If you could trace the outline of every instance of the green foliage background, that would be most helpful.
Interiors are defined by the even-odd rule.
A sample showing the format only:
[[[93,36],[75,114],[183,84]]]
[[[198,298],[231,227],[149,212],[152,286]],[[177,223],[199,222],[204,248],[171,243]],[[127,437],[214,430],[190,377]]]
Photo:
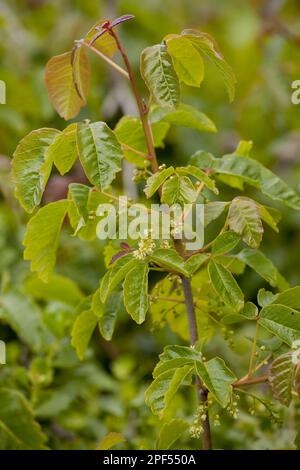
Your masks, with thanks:
[[[119,448],[153,448],[161,425],[158,419],[152,416],[144,401],[144,392],[151,380],[151,373],[164,344],[178,343],[177,337],[167,326],[160,330],[151,330],[150,322],[139,328],[125,313],[119,321],[112,342],[107,342],[95,333],[85,360],[80,362],[70,344],[70,330],[81,298],[94,292],[105,269],[103,247],[100,241],[85,243],[71,236],[67,227],[59,247],[57,273],[72,279],[73,284],[64,277],[55,278],[52,285],[46,290],[29,274],[29,266],[22,258],[22,241],[27,217],[13,197],[9,173],[11,156],[19,140],[33,129],[43,127],[64,128],[65,122],[57,116],[48,100],[43,78],[45,64],[50,57],[70,49],[75,38],[79,39],[97,19],[131,13],[137,18],[122,29],[121,34],[133,65],[138,68],[140,51],[149,45],[160,42],[164,35],[192,27],[213,34],[237,77],[236,100],[229,104],[221,79],[207,66],[205,79],[199,90],[184,89],[184,99],[211,117],[219,130],[216,134],[200,133],[176,127],[168,135],[165,148],[159,151],[161,161],[179,165],[186,163],[186,157],[199,149],[211,151],[216,155],[232,152],[240,139],[254,141],[253,157],[271,168],[297,190],[300,186],[300,151],[299,106],[291,105],[291,82],[300,78],[299,44],[300,18],[298,1],[176,0],[122,0],[116,1],[70,0],[0,0],[0,78],[7,84],[7,104],[0,106],[0,266],[1,285],[0,306],[0,338],[7,343],[7,364],[0,367],[0,386],[16,390],[21,394],[12,397],[16,410],[25,396],[48,439],[47,446],[53,449],[93,449],[109,431],[121,432],[126,440]],[[221,426],[213,428],[215,447],[235,449],[292,448],[300,412],[296,405],[277,416],[276,405],[273,413],[284,425],[279,427],[258,400],[245,399],[240,405],[239,419],[235,420],[225,413],[221,417]],[[122,114],[134,111],[129,90],[96,58],[92,57],[93,76],[88,106],[83,109],[78,119],[106,120],[112,128]],[[279,236],[267,229],[262,248],[292,285],[300,284],[300,225],[299,214],[284,208]],[[231,359],[235,364],[235,374],[244,375],[251,344],[247,338],[251,333],[248,326],[237,327],[234,341],[228,328],[221,337],[214,338],[214,348],[222,357],[226,341],[232,345]],[[70,176],[52,175],[44,200],[48,202],[64,196],[67,184],[72,180],[81,181],[80,170],[75,168]],[[253,300],[258,289],[265,286],[262,280],[249,269],[239,278],[248,300]],[[188,402],[179,393],[171,406],[192,417]],[[174,448],[197,448],[197,442],[186,433],[184,437]],[[42,446],[43,437],[29,436],[28,446]],[[235,192],[223,186],[222,193],[224,200],[234,196]],[[120,188],[124,182],[118,175]],[[254,414],[245,413],[250,407]]]

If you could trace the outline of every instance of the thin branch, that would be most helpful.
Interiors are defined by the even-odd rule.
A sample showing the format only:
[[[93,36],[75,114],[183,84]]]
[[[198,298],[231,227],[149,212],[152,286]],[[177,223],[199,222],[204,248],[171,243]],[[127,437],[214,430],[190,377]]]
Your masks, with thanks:
[[[263,383],[268,383],[268,374],[266,374],[261,376],[255,377],[247,377],[239,380],[233,383],[232,386],[235,388],[252,385]]]

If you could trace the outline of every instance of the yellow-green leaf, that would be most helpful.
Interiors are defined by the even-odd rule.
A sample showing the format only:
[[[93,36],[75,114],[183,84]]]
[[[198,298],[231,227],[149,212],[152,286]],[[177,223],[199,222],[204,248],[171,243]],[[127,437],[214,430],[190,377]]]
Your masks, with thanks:
[[[60,116],[66,120],[74,118],[80,111],[81,107],[85,105],[85,102],[80,95],[79,95],[74,82],[72,62],[72,52],[66,52],[66,53],[52,57],[48,62],[46,66],[45,76],[45,80],[49,98],[53,106]],[[89,65],[86,55],[80,55],[81,59],[80,68],[81,71],[88,69]]]
[[[43,128],[38,130],[33,131],[22,139],[15,151],[13,155],[12,166],[12,173],[16,188],[15,194],[23,208],[30,214],[40,202],[47,182],[51,172],[53,159],[53,155],[48,156],[47,151],[49,147],[60,133],[57,129]]]
[[[80,160],[87,176],[91,183],[101,190],[105,190],[111,183],[115,177],[117,172],[121,171],[121,163],[123,155],[120,145],[113,131],[108,127],[106,123],[102,122],[88,123],[78,123],[77,136],[77,143]]]
[[[147,48],[142,51],[140,69],[141,67],[141,74],[155,102],[160,106],[175,107],[179,104],[180,96],[180,87],[178,78],[174,69],[172,59],[167,50],[167,46],[164,44],[159,44]]]
[[[61,227],[67,212],[68,204],[67,200],[56,201],[43,207],[32,217],[28,223],[25,237],[23,243],[25,247],[24,256],[24,260],[31,260],[31,270],[37,272],[42,281],[47,282],[53,271],[56,260],[56,252],[58,244]]]
[[[131,316],[136,323],[140,324],[144,322],[149,307],[148,286],[148,278],[149,268],[147,263],[141,263],[129,271],[126,275],[123,287],[124,289],[124,303],[127,311]]]
[[[198,51],[188,39],[182,36],[176,35],[170,35],[165,38],[167,46],[167,49],[172,58],[175,70],[180,80],[189,86],[199,87],[204,77],[204,64],[201,56]]]

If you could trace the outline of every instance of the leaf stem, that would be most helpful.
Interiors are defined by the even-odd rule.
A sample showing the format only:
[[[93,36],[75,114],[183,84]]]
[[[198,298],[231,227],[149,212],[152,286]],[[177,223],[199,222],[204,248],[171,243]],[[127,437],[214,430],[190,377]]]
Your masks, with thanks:
[[[248,377],[250,378],[251,377],[253,373],[254,361],[256,350],[258,333],[259,329],[259,322],[257,318],[256,323],[256,325],[254,337],[253,341],[252,348],[250,356],[249,365]]]
[[[139,91],[135,77],[130,63],[127,55],[119,39],[117,34],[112,30],[108,32],[114,37],[115,41],[124,61],[128,74],[132,89],[136,102],[138,109],[144,132],[149,156],[151,160],[151,168],[154,173],[158,171],[158,166],[156,154],[154,144],[151,125],[148,119],[148,114],[149,108],[145,106]]]
[[[117,64],[107,56],[93,46],[88,44],[87,42],[85,42],[81,43],[100,57],[105,61],[111,66],[128,79],[129,79],[129,75],[126,70],[125,70]]]

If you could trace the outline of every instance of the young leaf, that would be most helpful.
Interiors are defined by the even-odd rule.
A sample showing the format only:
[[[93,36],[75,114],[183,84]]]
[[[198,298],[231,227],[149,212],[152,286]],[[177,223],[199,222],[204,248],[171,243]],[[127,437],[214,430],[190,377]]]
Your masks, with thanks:
[[[174,173],[174,169],[172,166],[160,171],[155,173],[147,179],[146,185],[144,189],[147,198],[150,198],[155,193],[168,177],[172,175]]]
[[[56,136],[46,151],[46,159],[53,161],[60,174],[63,175],[71,169],[75,162],[78,156],[76,141],[77,124],[73,123],[68,126],[60,133]]]
[[[204,77],[204,64],[201,56],[197,50],[190,41],[182,36],[176,35],[170,35],[165,38],[167,49],[172,58],[175,70],[180,80],[189,86],[199,87]]]
[[[178,389],[188,377],[193,368],[194,367],[190,365],[186,365],[186,366],[178,368],[169,369],[162,373],[155,379],[147,390],[145,395],[146,399],[146,404],[150,407],[153,414],[161,415],[171,402],[174,396]]]
[[[76,319],[73,325],[71,333],[71,342],[76,351],[79,359],[83,360],[90,341],[93,333],[96,327],[98,321],[97,317],[92,310],[86,310],[81,313]]]
[[[45,444],[46,438],[39,425],[34,419],[34,414],[29,402],[24,397],[22,394],[15,390],[4,388],[0,388],[0,450],[46,450]]]
[[[103,34],[98,39],[93,42],[93,47],[102,53],[109,57],[113,57],[117,49],[117,45],[115,39],[109,34]],[[99,31],[95,28],[101,27],[106,20],[101,18],[88,32],[84,38],[84,42],[88,44],[95,36]]]
[[[231,385],[236,379],[235,375],[227,367],[223,359],[217,357],[205,362],[196,362],[195,365],[196,371],[200,378],[203,383],[215,399],[223,408],[227,406],[230,400],[232,389]]]
[[[283,305],[275,304],[270,304],[262,309],[260,313],[260,319],[259,321],[261,325],[275,335],[279,337],[282,341],[286,343],[292,348],[294,341],[300,338],[300,311],[294,309]]]
[[[105,190],[111,183],[115,177],[116,173],[121,170],[121,163],[123,156],[120,144],[112,130],[103,122],[97,122],[93,123],[78,123],[77,143],[80,160],[87,176],[91,183],[101,190]]]
[[[186,204],[195,202],[196,198],[196,192],[194,186],[188,177],[182,177],[178,175],[175,175],[170,178],[163,184],[161,202],[167,204],[171,206],[174,204]]]
[[[273,287],[278,287],[282,290],[290,286],[280,274],[277,269],[273,264],[262,252],[258,250],[248,249],[244,249],[237,255],[238,259],[247,265],[255,271]]]
[[[168,108],[156,106],[152,107],[150,113],[149,117],[151,123],[164,122],[171,124],[208,132],[216,132],[216,128],[213,122],[203,113],[199,111],[192,106],[182,103],[181,103],[175,108]]]
[[[74,118],[80,111],[81,107],[85,105],[85,102],[78,93],[74,81],[72,62],[72,52],[68,52],[63,54],[52,57],[48,62],[46,66],[45,76],[45,80],[49,98],[53,106],[60,116],[66,120]],[[80,54],[80,69],[81,73],[85,73],[85,70],[88,70],[89,66],[88,60],[85,54]]]
[[[143,154],[147,155],[147,147],[141,121],[138,117],[132,116],[123,116],[116,125],[114,131],[120,143],[123,144],[124,156],[130,162],[135,164],[140,167],[144,167],[144,160],[142,155],[135,154],[134,150],[140,152]],[[155,147],[163,147],[164,143],[163,143],[170,126],[167,122],[156,122],[151,125],[153,138]],[[130,148],[135,149],[130,151]]]
[[[198,168],[191,165],[189,165],[185,167],[177,167],[176,170],[178,174],[182,174],[189,175],[194,177],[198,180],[205,184],[205,186],[216,194],[220,193],[216,187],[214,180],[211,179],[205,172]]]
[[[84,47],[81,45],[76,45],[73,49],[71,57],[71,61],[73,73],[73,79],[76,90],[79,96],[82,100],[85,105],[87,97],[89,88],[90,76],[90,65]]]
[[[188,270],[186,269],[184,261],[178,253],[173,249],[166,249],[162,248],[156,250],[149,256],[149,260],[163,267],[167,267],[188,276],[189,274]]]
[[[270,291],[265,290],[267,289],[261,288],[258,293],[257,297],[257,301],[259,306],[264,307],[272,303],[277,297],[278,296]]]
[[[227,63],[224,59],[216,43],[212,37],[206,33],[191,29],[187,29],[189,30],[185,30],[181,33],[184,38],[189,40],[196,50],[210,59],[216,66],[220,72],[224,80],[225,85],[231,102],[234,98],[235,88],[236,79],[232,69]]]
[[[68,204],[68,200],[61,200],[49,204],[43,207],[32,217],[28,223],[25,237],[23,243],[25,247],[24,256],[24,260],[31,260],[31,270],[37,272],[41,280],[47,283],[54,269],[56,258],[56,252],[58,244],[60,231],[67,212]]]
[[[174,419],[169,422],[164,424],[161,429],[159,433],[158,439],[156,445],[156,450],[167,450],[189,429],[190,425],[186,422],[180,419]]]
[[[206,227],[212,222],[218,218],[225,210],[229,205],[229,203],[227,202],[219,201],[215,201],[213,202],[208,202],[208,203],[204,205],[204,226]]]
[[[212,254],[216,256],[216,255],[220,255],[228,252],[235,248],[240,241],[240,239],[239,235],[234,232],[230,231],[226,231],[226,232],[219,234],[218,236],[214,241],[212,245]]]
[[[216,294],[220,296],[224,302],[226,304],[231,307],[235,310],[238,311],[242,309],[244,305],[244,297],[242,292],[240,288],[235,279],[229,271],[220,264],[213,261],[211,261],[208,266],[209,275],[212,285],[216,292]]]
[[[111,269],[105,275],[102,279],[100,285],[100,298],[103,304],[107,301],[108,296],[118,285],[124,278],[129,271],[135,266],[137,262],[131,253],[126,255],[125,255],[118,259],[113,265]]]
[[[16,188],[16,196],[22,206],[27,212],[31,213],[34,209],[40,203],[44,190],[52,169],[53,156],[49,157],[47,154],[47,150],[56,137],[61,134],[57,129],[43,128],[32,132],[23,138],[17,147],[13,155],[12,166],[12,173]]]
[[[178,78],[174,69],[171,56],[167,53],[167,46],[164,44],[158,44],[144,49],[141,55],[141,62],[140,67],[142,76],[155,102],[160,106],[175,107],[179,104],[180,96],[180,88]]]
[[[263,227],[260,216],[256,203],[251,199],[243,197],[237,197],[233,199],[229,209],[228,220],[229,228],[241,236],[244,242],[248,244],[252,248],[257,248],[261,243],[263,231]]]
[[[148,290],[148,276],[149,268],[147,263],[141,263],[129,271],[126,275],[123,288],[124,288],[124,303],[127,311],[131,316],[136,323],[140,324],[144,322],[149,307]]]
[[[200,151],[195,153],[191,158],[190,163],[203,169],[209,168],[215,170],[216,175],[229,175],[234,176],[247,183],[261,190],[263,194],[274,200],[277,200],[294,209],[300,210],[300,198],[296,192],[277,176],[257,161],[253,159],[234,154],[225,155],[221,158],[215,158],[209,153]]]
[[[274,397],[280,401],[283,405],[288,406],[290,405],[292,398],[293,379],[294,375],[295,365],[292,360],[292,352],[288,352],[276,358],[272,363],[270,368],[268,372],[268,380],[270,384],[272,391]]]

